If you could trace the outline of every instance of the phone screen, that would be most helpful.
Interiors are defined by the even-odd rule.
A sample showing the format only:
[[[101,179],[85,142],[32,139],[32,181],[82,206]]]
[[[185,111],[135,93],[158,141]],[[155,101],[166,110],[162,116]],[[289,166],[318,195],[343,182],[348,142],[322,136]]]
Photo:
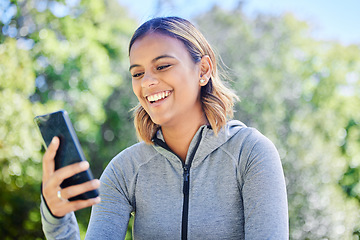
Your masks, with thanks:
[[[40,131],[46,146],[47,147],[55,136],[59,137],[60,141],[60,144],[55,157],[55,170],[74,163],[82,161],[86,161],[85,157],[78,139],[67,112],[63,110],[35,117],[35,121]],[[73,185],[79,184],[93,179],[93,177],[90,168],[88,170],[77,174],[71,177],[66,179],[62,182],[61,187],[64,188]],[[93,190],[80,195],[73,198],[69,199],[70,201],[75,200],[92,198],[98,196],[99,194],[97,190]]]

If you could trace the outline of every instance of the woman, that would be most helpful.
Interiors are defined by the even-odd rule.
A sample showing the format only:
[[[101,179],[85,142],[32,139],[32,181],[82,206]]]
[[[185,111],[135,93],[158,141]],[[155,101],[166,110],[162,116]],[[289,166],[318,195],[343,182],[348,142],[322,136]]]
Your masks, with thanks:
[[[88,164],[77,164],[54,171],[54,157],[60,140],[55,137],[44,156],[43,198],[41,208],[44,232],[50,238],[62,238],[79,239],[78,229],[73,211],[93,205],[92,212],[86,239],[124,239],[131,212],[135,214],[133,233],[134,239],[210,239],[288,239],[287,203],[284,177],[278,154],[273,144],[256,130],[248,127],[238,121],[228,121],[227,117],[232,117],[233,105],[236,95],[222,84],[217,72],[216,60],[213,51],[201,33],[188,21],[175,17],[153,19],[145,23],[136,30],[130,42],[129,53],[133,90],[139,101],[139,105],[135,109],[135,125],[139,138],[143,140],[118,154],[108,165],[100,179],[101,183],[97,180],[60,190],[62,180],[87,168]],[[67,202],[69,198],[100,186],[101,197],[84,201]]]

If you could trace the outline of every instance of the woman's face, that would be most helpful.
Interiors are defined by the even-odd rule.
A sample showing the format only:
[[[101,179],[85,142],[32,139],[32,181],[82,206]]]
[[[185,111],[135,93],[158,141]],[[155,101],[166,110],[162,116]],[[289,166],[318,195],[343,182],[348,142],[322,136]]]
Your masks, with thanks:
[[[132,82],[133,90],[140,103],[150,116],[153,122],[162,126],[176,126],[176,124],[182,124],[186,122],[196,121],[204,116],[200,100],[200,87],[199,83],[200,75],[200,64],[194,63],[184,44],[180,40],[158,33],[151,33],[135,41],[130,50],[130,70],[132,77]]]

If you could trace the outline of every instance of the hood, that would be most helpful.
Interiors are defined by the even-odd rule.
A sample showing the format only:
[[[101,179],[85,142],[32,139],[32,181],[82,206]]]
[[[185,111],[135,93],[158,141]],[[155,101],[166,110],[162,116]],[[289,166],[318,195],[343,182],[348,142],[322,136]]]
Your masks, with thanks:
[[[210,126],[206,125],[201,126],[196,133],[193,138],[191,142],[188,150],[186,162],[189,161],[189,156],[194,156],[194,162],[197,159],[203,159],[212,152],[224,144],[237,133],[242,129],[247,127],[245,124],[237,120],[231,120],[224,126],[220,130],[216,136]],[[171,158],[176,159],[181,161],[179,157],[176,156],[166,144],[163,137],[161,129],[159,129],[157,133],[153,139],[154,147],[159,153],[163,155],[167,158]],[[195,155],[193,155],[193,151],[196,151]]]

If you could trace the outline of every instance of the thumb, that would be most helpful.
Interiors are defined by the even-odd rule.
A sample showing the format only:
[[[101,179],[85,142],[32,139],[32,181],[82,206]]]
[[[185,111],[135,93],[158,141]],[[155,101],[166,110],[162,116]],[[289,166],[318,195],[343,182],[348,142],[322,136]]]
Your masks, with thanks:
[[[43,157],[43,182],[46,182],[54,172],[55,170],[55,161],[54,159],[60,143],[60,141],[58,137],[54,137],[48,147]]]

